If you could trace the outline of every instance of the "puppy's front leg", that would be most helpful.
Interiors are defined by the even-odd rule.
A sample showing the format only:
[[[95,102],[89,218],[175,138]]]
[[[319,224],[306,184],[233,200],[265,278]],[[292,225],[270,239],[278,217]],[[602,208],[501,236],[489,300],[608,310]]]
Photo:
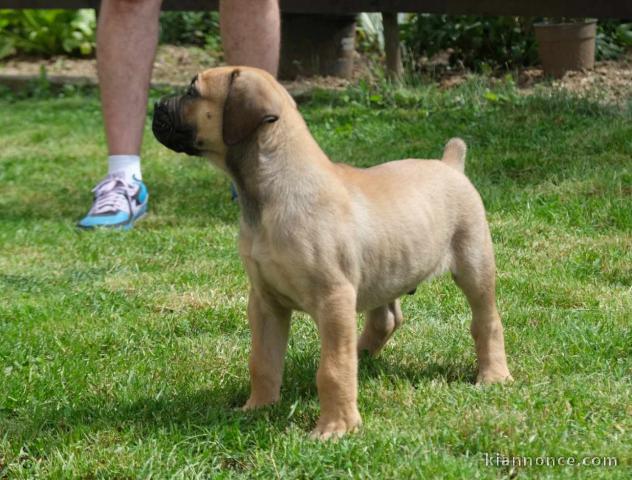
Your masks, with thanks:
[[[356,314],[356,293],[352,286],[344,286],[336,289],[323,299],[316,316],[321,340],[321,355],[319,368],[317,374],[317,384],[321,410],[321,414],[316,426],[311,434],[312,438],[324,440],[334,437],[339,437],[348,432],[352,431],[361,425],[361,418],[357,408],[357,349]]]
[[[249,364],[251,387],[250,397],[242,409],[247,410],[277,402],[280,397],[280,389],[282,378],[283,366],[287,345],[291,311],[274,304],[274,302],[265,300],[252,288],[249,295],[248,316],[251,331],[252,343]]]

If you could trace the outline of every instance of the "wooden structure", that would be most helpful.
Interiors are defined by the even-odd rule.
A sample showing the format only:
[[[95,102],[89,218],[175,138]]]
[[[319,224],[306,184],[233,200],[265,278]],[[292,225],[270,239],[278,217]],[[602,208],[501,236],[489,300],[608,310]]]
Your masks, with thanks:
[[[628,0],[495,0],[280,0],[282,12],[312,14],[352,14],[362,12],[406,12],[483,15],[539,16],[558,16],[632,19],[632,3]],[[100,0],[0,0],[0,8],[22,9],[29,8],[98,8]],[[163,0],[163,9],[189,11],[218,10],[218,0]]]
[[[353,27],[355,14],[361,12],[382,12],[383,18],[387,67],[392,76],[398,76],[401,72],[399,37],[396,13],[403,12],[513,16],[585,17],[632,19],[632,0],[423,0],[280,0],[281,9],[284,15],[283,49],[280,74],[289,77],[300,73],[305,74],[319,73],[346,76],[350,73],[349,51],[353,49],[349,33]],[[99,7],[100,0],[0,0],[0,8],[19,9],[32,8],[36,9],[55,8],[70,9]],[[198,11],[218,10],[218,0],[163,0],[163,10]],[[314,16],[310,20],[304,16]]]

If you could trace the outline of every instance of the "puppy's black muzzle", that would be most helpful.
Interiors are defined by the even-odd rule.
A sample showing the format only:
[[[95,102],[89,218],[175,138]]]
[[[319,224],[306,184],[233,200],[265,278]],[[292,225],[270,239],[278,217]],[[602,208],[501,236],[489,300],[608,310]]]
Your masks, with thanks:
[[[158,141],[170,149],[179,152],[198,157],[201,153],[194,145],[196,134],[194,127],[186,125],[181,116],[181,104],[184,98],[180,96],[170,96],[161,99],[155,103],[152,126],[152,130]]]

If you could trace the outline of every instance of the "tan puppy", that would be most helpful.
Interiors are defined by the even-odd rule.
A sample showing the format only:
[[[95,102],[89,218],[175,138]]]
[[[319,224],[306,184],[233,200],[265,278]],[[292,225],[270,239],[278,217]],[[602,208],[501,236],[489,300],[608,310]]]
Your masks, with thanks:
[[[490,383],[510,379],[504,350],[503,329],[495,303],[495,266],[491,239],[481,198],[463,173],[466,146],[461,139],[449,140],[442,161],[400,160],[365,169],[332,163],[315,142],[288,92],[271,76],[261,70],[243,67],[222,67],[199,73],[185,94],[165,99],[156,104],[153,128],[158,139],[171,149],[207,157],[235,181],[242,213],[239,248],[251,285],[247,312],[253,339],[250,359],[251,393],[244,410],[278,402],[292,309],[305,311],[315,319],[321,338],[321,358],[316,380],[322,413],[311,436],[324,439],[356,429],[362,422],[357,407],[357,351],[378,352],[402,322],[398,297],[414,289],[420,282],[449,270],[469,301],[473,314],[471,331],[475,341],[479,368],[477,383]],[[356,312],[367,311],[365,329],[358,340],[356,329]]]

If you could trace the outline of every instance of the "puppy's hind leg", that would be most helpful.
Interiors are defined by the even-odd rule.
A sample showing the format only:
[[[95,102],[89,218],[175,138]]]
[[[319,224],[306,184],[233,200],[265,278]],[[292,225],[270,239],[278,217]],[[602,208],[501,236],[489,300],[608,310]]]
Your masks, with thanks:
[[[395,331],[403,323],[403,319],[399,299],[386,305],[381,306],[366,313],[366,320],[364,329],[358,343],[358,355],[365,351],[372,355],[377,354],[384,346]]]
[[[491,240],[487,224],[482,228],[477,228],[455,240],[453,275],[455,281],[465,294],[472,311],[471,333],[475,343],[478,365],[477,384],[486,384],[513,380],[507,366],[504,343],[503,328],[496,306],[495,293],[495,265]]]

